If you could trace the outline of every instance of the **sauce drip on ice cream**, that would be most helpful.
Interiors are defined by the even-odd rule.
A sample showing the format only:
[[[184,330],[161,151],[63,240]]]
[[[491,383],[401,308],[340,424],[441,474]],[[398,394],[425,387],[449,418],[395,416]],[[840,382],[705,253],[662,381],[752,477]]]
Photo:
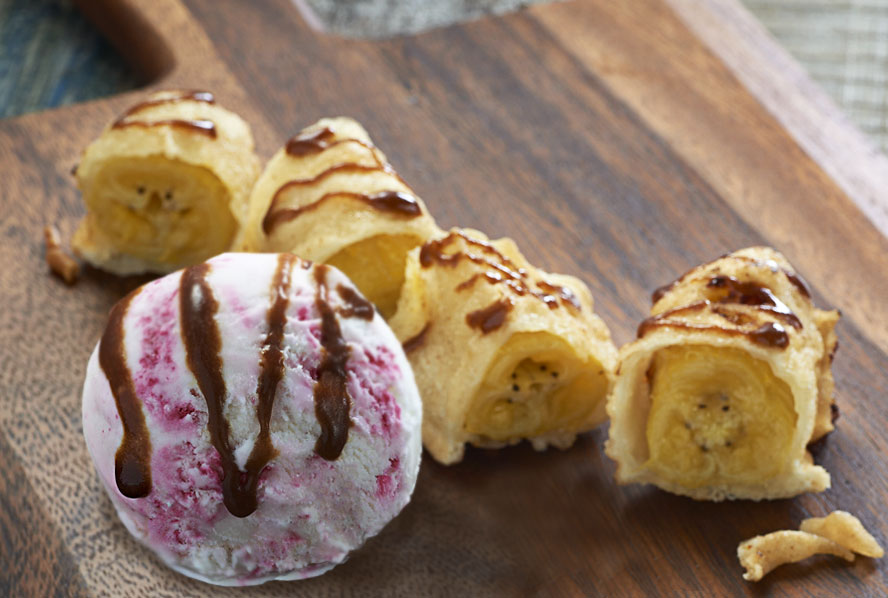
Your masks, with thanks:
[[[208,427],[211,443],[219,454],[223,472],[222,487],[224,505],[233,516],[246,517],[256,510],[259,477],[266,466],[278,454],[271,441],[270,422],[278,387],[284,375],[283,341],[290,296],[292,269],[297,262],[305,268],[312,266],[291,254],[280,254],[270,290],[271,301],[266,316],[267,331],[261,347],[256,406],[259,433],[243,470],[238,467],[231,444],[229,423],[224,413],[227,392],[221,355],[222,341],[216,318],[219,305],[207,280],[211,265],[206,263],[190,267],[183,271],[179,285],[179,305],[181,332],[188,366],[207,405]],[[315,411],[321,430],[314,451],[325,460],[334,460],[339,457],[348,439],[351,400],[347,387],[347,367],[350,349],[341,332],[337,315],[372,320],[375,314],[373,305],[348,286],[338,285],[336,291],[345,307],[334,310],[328,302],[329,291],[326,285],[328,266],[318,265],[314,272],[317,288],[315,304],[321,319],[321,342],[323,353],[314,390]],[[125,497],[134,498],[146,497],[151,491],[150,435],[126,359],[124,339],[124,318],[135,291],[114,306],[99,346],[99,361],[111,387],[123,428],[123,438],[115,457],[115,475],[118,488]]]
[[[146,424],[141,402],[136,393],[131,374],[126,364],[126,354],[124,340],[123,320],[132,299],[138,293],[138,289],[112,307],[108,323],[101,339],[99,347],[99,359],[100,365],[107,378],[116,403],[123,429],[123,436],[115,457],[115,479],[121,494],[129,498],[139,498],[149,495],[151,488],[150,456],[151,452],[150,436]]]

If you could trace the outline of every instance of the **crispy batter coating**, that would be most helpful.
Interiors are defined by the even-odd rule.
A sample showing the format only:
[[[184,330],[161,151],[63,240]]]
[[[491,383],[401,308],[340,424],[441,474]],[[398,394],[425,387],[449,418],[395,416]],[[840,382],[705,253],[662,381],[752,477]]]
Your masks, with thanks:
[[[854,560],[854,555],[851,551],[824,537],[802,531],[793,531],[785,530],[754,537],[741,543],[738,547],[737,553],[741,564],[746,570],[743,576],[747,581],[759,581],[769,572],[782,564],[798,562],[818,554],[828,554],[840,557],[850,562]]]
[[[604,401],[613,376],[617,353],[607,328],[594,312],[592,297],[584,283],[574,277],[543,272],[529,263],[511,239],[490,240],[480,232],[455,228],[412,251],[407,260],[404,291],[390,325],[404,345],[424,401],[423,441],[430,454],[441,463],[450,464],[462,460],[465,443],[487,448],[501,447],[527,439],[539,450],[551,445],[564,449],[572,444],[577,434],[600,424],[604,418]]]
[[[885,552],[875,539],[864,527],[858,518],[845,511],[837,510],[822,518],[811,518],[803,520],[800,527],[801,531],[812,533],[827,538],[848,549],[858,554],[873,558],[881,558]]]
[[[244,251],[291,252],[309,260],[331,264],[344,271],[386,319],[394,313],[404,279],[404,269],[407,252],[438,232],[438,228],[422,201],[395,171],[361,125],[352,119],[340,117],[323,119],[301,131],[271,158],[250,195],[248,219],[235,245]]]
[[[621,348],[619,374],[607,405],[612,424],[605,450],[618,463],[617,482],[652,483],[668,491],[703,500],[782,498],[829,488],[830,476],[822,467],[814,465],[806,446],[832,429],[833,381],[829,363],[837,341],[833,331],[839,312],[816,309],[805,284],[782,255],[769,247],[754,247],[737,251],[694,269],[655,293],[651,316],[639,325],[637,340]]]
[[[170,90],[154,93],[128,110],[105,128],[101,135],[85,150],[75,175],[88,211],[71,241],[75,252],[96,267],[121,275],[148,272],[166,273],[199,262],[229,249],[237,231],[245,219],[249,192],[260,170],[249,125],[237,115],[219,106],[210,92]]]

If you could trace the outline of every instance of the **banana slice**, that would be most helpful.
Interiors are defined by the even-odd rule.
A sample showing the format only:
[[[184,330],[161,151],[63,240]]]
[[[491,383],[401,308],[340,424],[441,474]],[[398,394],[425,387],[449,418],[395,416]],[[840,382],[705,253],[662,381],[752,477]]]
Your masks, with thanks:
[[[805,446],[832,430],[833,381],[829,363],[836,346],[834,328],[839,312],[815,309],[806,286],[782,255],[768,247],[747,248],[693,269],[676,282],[655,292],[652,315],[639,326],[639,339],[621,348],[617,381],[607,403],[611,424],[606,451],[618,463],[617,480],[622,483],[647,482],[675,493],[708,500],[781,498],[829,488],[829,473],[814,464]]]
[[[391,325],[407,351],[424,403],[423,441],[430,454],[441,463],[451,464],[462,460],[465,443],[494,449],[528,439],[538,451],[550,445],[569,448],[577,434],[595,427],[605,419],[604,403],[613,375],[617,355],[606,326],[594,313],[592,299],[586,286],[576,278],[543,272],[530,265],[510,239],[491,241],[477,231],[454,229],[409,252],[404,289]]]
[[[406,253],[439,231],[424,204],[390,166],[384,154],[373,145],[366,131],[355,121],[344,117],[320,120],[293,138],[271,159],[251,194],[248,221],[236,245],[247,251],[291,252],[310,260],[328,263],[342,270],[386,318],[394,313],[403,282]]]
[[[165,273],[199,262],[229,249],[238,228],[245,220],[249,192],[260,170],[249,127],[240,117],[216,105],[212,93],[196,91],[162,91],[133,106],[104,130],[100,137],[87,148],[76,171],[76,180],[86,204],[87,213],[73,239],[73,247],[79,255],[97,267],[122,275],[149,271]]]

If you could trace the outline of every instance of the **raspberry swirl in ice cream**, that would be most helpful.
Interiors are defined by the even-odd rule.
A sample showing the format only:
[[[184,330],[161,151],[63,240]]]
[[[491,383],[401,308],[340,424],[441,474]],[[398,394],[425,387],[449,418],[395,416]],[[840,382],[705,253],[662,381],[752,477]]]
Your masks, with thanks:
[[[121,518],[133,535],[158,553],[170,566],[188,575],[219,584],[252,584],[274,579],[296,579],[324,573],[386,524],[408,502],[418,471],[421,409],[412,373],[394,336],[370,305],[341,273],[326,265],[315,266],[288,254],[227,254],[153,282],[132,293],[113,308],[107,328],[89,364],[84,390],[84,432],[98,471]]]

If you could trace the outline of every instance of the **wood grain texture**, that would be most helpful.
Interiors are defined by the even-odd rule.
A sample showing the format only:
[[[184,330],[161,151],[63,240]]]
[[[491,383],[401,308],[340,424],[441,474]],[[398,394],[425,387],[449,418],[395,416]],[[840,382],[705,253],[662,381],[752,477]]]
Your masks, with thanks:
[[[880,152],[872,139],[850,124],[850,120],[827,94],[765,29],[737,0],[710,0],[702,2],[667,0],[688,26],[733,72],[742,83],[795,139],[798,143],[848,195],[883,234],[888,235],[888,156]],[[865,14],[865,4],[860,4],[861,14]]]
[[[882,514],[888,489],[888,414],[881,403],[888,392],[887,243],[851,201],[735,76],[661,0],[618,3],[591,0],[537,7],[522,13],[383,42],[357,42],[322,36],[306,27],[288,1],[187,0],[192,16],[175,0],[129,0],[178,59],[163,85],[209,88],[252,123],[262,155],[268,156],[287,136],[323,115],[347,114],[358,118],[443,225],[463,224],[515,238],[531,261],[547,269],[579,275],[591,286],[598,310],[620,342],[628,341],[649,307],[649,292],[692,266],[736,248],[766,242],[785,252],[814,286],[816,301],[845,310],[835,368],[842,417],[816,457],[834,476],[829,492],[767,503],[700,504],[647,487],[614,485],[612,464],[601,452],[605,429],[586,435],[571,450],[535,453],[524,445],[501,451],[470,450],[464,463],[447,469],[425,458],[413,501],[394,522],[343,565],[312,581],[268,584],[248,591],[254,596],[673,595],[881,596],[888,593],[886,564],[861,558],[852,565],[824,558],[778,569],[757,586],[743,581],[735,553],[740,540],[840,508],[860,516],[883,544],[888,534]],[[29,482],[3,486],[28,489],[61,545],[31,553],[69,555],[89,596],[242,596],[243,590],[210,587],[170,572],[128,537],[99,486],[81,438],[79,391],[84,368],[112,303],[141,281],[87,271],[81,284],[71,290],[45,274],[40,230],[51,219],[68,239],[83,209],[68,174],[80,150],[133,94],[0,123],[0,203],[5,213],[0,225],[0,287],[6,308],[0,317],[0,431],[11,448],[0,457]],[[12,490],[11,512],[20,512],[24,490]],[[19,585],[12,592],[35,595],[34,586]],[[12,550],[28,550],[16,533]]]

